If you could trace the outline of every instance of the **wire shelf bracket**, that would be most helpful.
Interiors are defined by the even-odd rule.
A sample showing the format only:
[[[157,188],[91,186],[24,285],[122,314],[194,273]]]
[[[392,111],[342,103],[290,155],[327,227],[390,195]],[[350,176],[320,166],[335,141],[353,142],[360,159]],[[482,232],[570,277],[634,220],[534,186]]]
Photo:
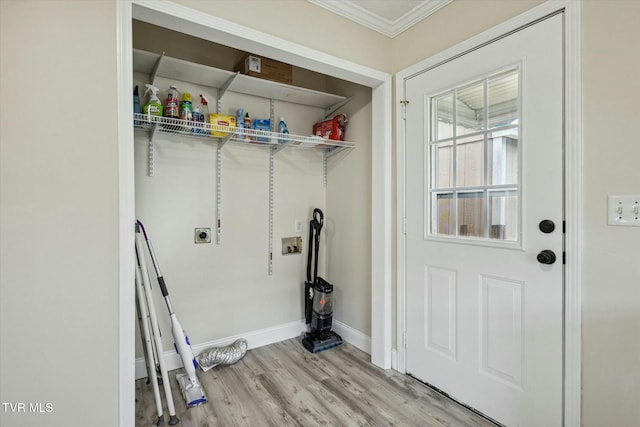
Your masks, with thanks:
[[[351,96],[330,106],[326,108],[325,107],[324,114],[325,118],[329,118],[332,114],[345,105],[353,99],[353,96]]]

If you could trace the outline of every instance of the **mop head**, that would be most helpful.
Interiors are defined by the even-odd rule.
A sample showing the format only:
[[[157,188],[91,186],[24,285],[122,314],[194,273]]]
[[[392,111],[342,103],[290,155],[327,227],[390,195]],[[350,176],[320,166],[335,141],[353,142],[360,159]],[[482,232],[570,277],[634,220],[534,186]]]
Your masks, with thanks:
[[[176,379],[179,385],[188,407],[194,407],[208,402],[204,394],[201,386],[197,378],[191,379],[189,377],[186,373],[176,374]]]
[[[205,372],[214,367],[220,365],[228,365],[236,363],[245,356],[248,346],[247,340],[240,338],[230,345],[223,347],[213,347],[205,350],[198,355],[196,359],[199,367]]]

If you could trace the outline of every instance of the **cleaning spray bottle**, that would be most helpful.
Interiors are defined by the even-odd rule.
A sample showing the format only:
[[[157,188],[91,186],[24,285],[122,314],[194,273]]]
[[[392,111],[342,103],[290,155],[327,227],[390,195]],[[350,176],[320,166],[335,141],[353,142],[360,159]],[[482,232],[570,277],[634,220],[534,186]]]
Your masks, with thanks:
[[[145,94],[146,96],[148,93],[148,102],[144,105],[143,110],[143,114],[150,116],[149,120],[159,121],[161,119],[157,118],[163,116],[163,107],[160,101],[157,96],[159,89],[151,84],[146,84],[145,87],[146,87]]]
[[[210,131],[210,127],[208,125],[210,122],[210,115],[208,107],[208,100],[204,95],[200,94],[201,107],[200,110],[200,121],[202,125],[201,128],[200,133],[205,135],[209,135]]]

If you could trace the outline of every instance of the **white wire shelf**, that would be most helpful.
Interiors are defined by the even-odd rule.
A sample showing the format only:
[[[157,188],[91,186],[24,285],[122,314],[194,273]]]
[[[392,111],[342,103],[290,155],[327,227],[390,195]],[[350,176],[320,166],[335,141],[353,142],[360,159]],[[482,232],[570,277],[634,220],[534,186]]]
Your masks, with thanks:
[[[343,104],[350,99],[342,96],[285,84],[250,76],[170,57],[165,55],[145,51],[133,48],[133,71],[149,74],[152,85],[156,76],[216,88],[222,91],[217,96],[221,98],[227,90],[248,95],[317,107],[325,109],[325,115],[329,116],[338,106]]]
[[[252,129],[223,126],[207,123],[162,117],[144,114],[134,113],[134,128],[148,131],[152,141],[156,132],[164,134],[174,134],[207,140],[222,144],[229,142],[237,144],[246,144],[268,146],[273,147],[275,151],[285,148],[313,149],[323,151],[330,155],[355,146],[353,142],[330,140],[315,136],[304,136],[292,134],[288,134]]]

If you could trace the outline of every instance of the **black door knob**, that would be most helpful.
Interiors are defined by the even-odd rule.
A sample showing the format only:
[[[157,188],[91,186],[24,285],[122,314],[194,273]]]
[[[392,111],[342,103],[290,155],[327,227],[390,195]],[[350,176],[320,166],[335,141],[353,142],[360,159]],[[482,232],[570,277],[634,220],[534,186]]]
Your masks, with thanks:
[[[547,234],[553,232],[555,229],[555,225],[553,221],[546,219],[539,223],[539,227],[540,231]]]
[[[544,264],[551,264],[555,263],[556,259],[556,256],[554,252],[550,250],[543,250],[537,255],[537,259],[539,263]]]

